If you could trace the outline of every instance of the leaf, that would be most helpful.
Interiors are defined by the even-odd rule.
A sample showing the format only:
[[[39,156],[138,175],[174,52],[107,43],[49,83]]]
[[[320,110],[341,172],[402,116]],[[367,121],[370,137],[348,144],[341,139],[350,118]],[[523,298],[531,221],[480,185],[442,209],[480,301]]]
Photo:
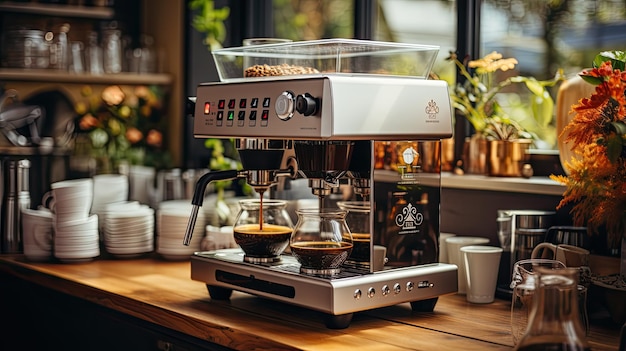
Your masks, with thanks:
[[[603,51],[594,57],[593,66],[595,69],[601,66],[603,62],[610,61],[612,65],[613,69],[618,69],[622,71],[626,68],[626,52],[622,51]]]
[[[622,122],[613,122],[609,123],[609,129],[613,131],[619,135],[626,135],[626,124]]]
[[[540,83],[534,78],[527,78],[523,80],[525,81],[523,82],[527,85],[526,86],[534,95],[539,96],[543,96],[546,91],[545,90],[544,86]]]
[[[553,99],[546,90],[542,96],[538,96],[534,99],[532,99],[531,106],[535,119],[540,127],[547,127],[551,122],[553,117],[554,105]]]
[[[593,85],[598,85],[603,82],[603,79],[599,77],[596,77],[583,74],[578,75],[585,81]]]
[[[622,140],[621,136],[616,134],[612,134],[606,139],[607,151],[607,156],[612,163],[616,163],[621,155],[623,147]]]

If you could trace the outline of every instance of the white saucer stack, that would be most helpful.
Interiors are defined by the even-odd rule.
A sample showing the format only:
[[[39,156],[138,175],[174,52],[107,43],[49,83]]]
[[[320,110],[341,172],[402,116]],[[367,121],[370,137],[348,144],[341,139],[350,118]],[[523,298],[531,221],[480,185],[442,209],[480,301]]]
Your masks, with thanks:
[[[137,257],[150,252],[154,251],[154,210],[146,205],[141,205],[137,202],[121,202],[106,205],[103,210],[104,223],[102,227],[104,242],[104,246],[107,252],[119,258],[130,258]]]
[[[185,246],[183,242],[192,207],[191,200],[172,200],[162,202],[157,213],[157,242],[156,251],[164,258],[168,260],[182,260],[189,259],[193,253],[200,250],[200,245],[205,234],[205,216],[203,212],[199,211],[192,238],[189,246]]]

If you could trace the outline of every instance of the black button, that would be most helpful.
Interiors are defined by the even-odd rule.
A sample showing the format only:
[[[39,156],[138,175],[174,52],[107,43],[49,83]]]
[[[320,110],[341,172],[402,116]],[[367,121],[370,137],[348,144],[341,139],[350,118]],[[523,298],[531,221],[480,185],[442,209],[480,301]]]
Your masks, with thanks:
[[[269,98],[264,98],[263,103],[263,108],[269,108],[270,106],[271,99]]]
[[[262,113],[261,119],[264,120],[268,120],[269,116],[269,110],[263,110]]]
[[[217,114],[217,120],[223,120],[223,111],[218,111]]]
[[[230,99],[228,104],[228,108],[230,109],[234,109],[235,107],[236,102],[235,99]]]
[[[252,107],[250,108],[257,108],[258,106],[258,98],[252,98],[250,106]]]
[[[249,120],[250,119],[251,120],[256,120],[257,116],[257,112],[258,111],[255,110],[251,111]]]
[[[245,99],[241,99],[239,104],[239,108],[246,108],[247,100],[248,99],[243,98]]]
[[[224,109],[225,105],[225,100],[221,99],[223,100],[219,100],[218,104],[218,108],[220,109]]]
[[[245,118],[245,111],[239,111],[238,114],[238,120],[244,120]]]

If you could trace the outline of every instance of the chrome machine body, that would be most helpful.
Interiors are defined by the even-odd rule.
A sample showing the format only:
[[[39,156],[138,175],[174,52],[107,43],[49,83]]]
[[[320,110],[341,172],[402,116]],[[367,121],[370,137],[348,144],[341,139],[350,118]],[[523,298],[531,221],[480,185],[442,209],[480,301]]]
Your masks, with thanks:
[[[422,142],[435,142],[452,135],[451,109],[447,85],[444,81],[389,76],[355,75],[339,73],[280,77],[234,82],[201,84],[197,90],[194,127],[194,137],[238,138],[244,171],[229,172],[228,177],[244,177],[262,192],[278,183],[278,178],[288,175],[308,178],[312,193],[323,199],[337,191],[341,184],[352,185],[351,199],[370,201],[370,262],[347,262],[339,275],[330,277],[312,276],[300,273],[297,261],[286,252],[280,262],[256,264],[244,262],[242,252],[238,248],[196,253],[191,257],[191,278],[206,283],[213,299],[228,298],[233,289],[324,312],[328,317],[327,326],[333,328],[347,328],[353,312],[410,302],[414,310],[433,310],[438,296],[457,292],[457,266],[439,263],[439,240],[440,172],[424,172],[414,160],[419,157],[418,145]],[[258,149],[267,151],[274,144],[284,151],[280,166],[273,165],[265,172],[254,166],[246,168],[245,145],[264,141]],[[375,168],[375,145],[380,142],[397,142],[408,147],[399,151],[396,170]],[[372,261],[373,245],[386,245],[388,261],[383,270],[375,271]],[[203,190],[206,184],[200,184],[195,191]],[[320,199],[320,206],[326,206],[326,202]],[[253,158],[263,158],[262,152]],[[201,199],[194,204],[201,206]]]

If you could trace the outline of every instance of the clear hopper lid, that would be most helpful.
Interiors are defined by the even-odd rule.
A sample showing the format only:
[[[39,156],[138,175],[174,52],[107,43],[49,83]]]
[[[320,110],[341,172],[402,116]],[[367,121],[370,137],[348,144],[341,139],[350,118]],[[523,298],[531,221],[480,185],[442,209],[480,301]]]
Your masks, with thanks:
[[[347,39],[326,39],[318,40],[236,47],[212,51],[221,82],[226,82],[249,79],[275,78],[279,76],[310,74],[335,74],[401,76],[424,79],[428,77],[439,50],[439,46]]]

